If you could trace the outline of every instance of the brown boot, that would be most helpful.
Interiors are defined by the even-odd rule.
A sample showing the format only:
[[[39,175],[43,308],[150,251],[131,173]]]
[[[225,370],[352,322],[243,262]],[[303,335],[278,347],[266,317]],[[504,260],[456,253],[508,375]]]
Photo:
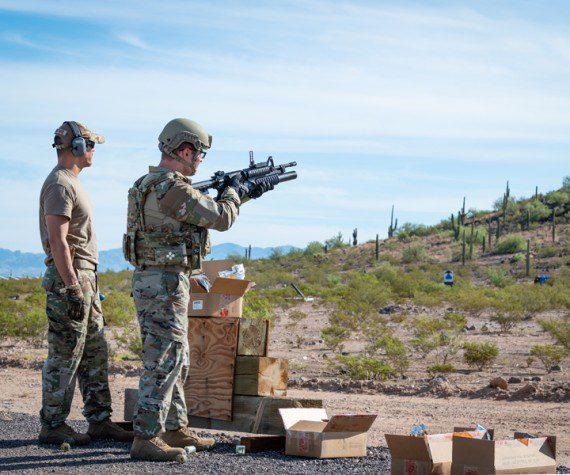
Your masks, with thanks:
[[[65,442],[69,443],[71,445],[87,445],[91,440],[89,435],[78,433],[64,422],[63,424],[55,428],[49,428],[45,426],[42,426],[39,436],[39,442],[43,444],[61,444]]]
[[[117,441],[130,442],[134,440],[134,433],[123,429],[109,419],[95,423],[90,423],[87,433],[93,439],[109,439]]]
[[[133,459],[149,461],[175,461],[182,462],[186,461],[186,451],[182,448],[173,448],[166,444],[161,438],[157,436],[151,439],[146,439],[135,436],[130,453],[131,458]]]
[[[187,427],[182,427],[175,430],[168,430],[160,436],[169,446],[183,448],[187,446],[195,446],[197,451],[209,450],[215,443],[215,439],[211,438],[201,438]]]

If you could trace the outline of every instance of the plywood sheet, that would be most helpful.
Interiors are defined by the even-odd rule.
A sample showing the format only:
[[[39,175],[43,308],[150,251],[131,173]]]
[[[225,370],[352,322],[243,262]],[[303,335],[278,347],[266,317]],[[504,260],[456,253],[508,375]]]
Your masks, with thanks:
[[[232,405],[235,363],[237,347],[238,325],[239,318],[195,318],[189,317],[188,337],[190,357],[190,367],[188,377],[184,387],[188,415],[228,421],[232,421]]]
[[[238,356],[236,360],[236,365],[234,387],[234,393],[242,395],[267,396],[286,396],[287,392],[288,374],[288,360],[283,358],[278,358],[251,356]]]
[[[242,318],[239,325],[238,348],[237,354],[243,356],[267,356],[269,324],[268,320],[253,319],[249,318],[249,319]]]

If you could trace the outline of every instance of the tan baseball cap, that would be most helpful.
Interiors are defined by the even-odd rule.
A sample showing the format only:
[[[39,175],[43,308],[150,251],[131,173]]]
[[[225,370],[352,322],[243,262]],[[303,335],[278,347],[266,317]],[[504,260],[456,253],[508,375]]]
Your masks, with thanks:
[[[75,137],[72,128],[69,123],[69,121],[65,121],[54,133],[54,141],[52,146],[57,149],[62,149],[70,147],[72,141]],[[98,144],[101,144],[105,142],[104,136],[92,132],[84,125],[78,122],[75,122],[79,130],[81,137]]]

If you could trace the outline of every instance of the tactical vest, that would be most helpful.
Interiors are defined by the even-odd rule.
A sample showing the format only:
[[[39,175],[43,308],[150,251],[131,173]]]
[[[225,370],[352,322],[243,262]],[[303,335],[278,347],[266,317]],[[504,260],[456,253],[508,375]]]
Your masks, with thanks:
[[[126,260],[137,268],[156,267],[172,267],[192,270],[201,268],[201,261],[210,251],[210,243],[208,230],[202,227],[178,221],[165,215],[159,208],[157,196],[154,187],[165,178],[163,173],[151,173],[138,179],[128,193],[128,207],[127,232],[123,237],[123,253]]]

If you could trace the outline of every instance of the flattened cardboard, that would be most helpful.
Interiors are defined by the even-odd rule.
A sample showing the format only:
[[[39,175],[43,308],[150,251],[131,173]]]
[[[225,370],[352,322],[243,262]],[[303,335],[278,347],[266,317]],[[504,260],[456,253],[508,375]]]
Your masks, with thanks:
[[[218,276],[218,273],[223,270],[230,270],[235,263],[230,259],[224,260],[215,260],[203,262],[202,269],[208,278],[212,286],[209,293],[204,292],[204,289],[195,281],[191,278],[191,290],[190,301],[188,311],[188,316],[211,317],[233,317],[240,318],[242,314],[243,300],[243,295],[255,284],[250,281],[232,278],[223,278]]]
[[[500,474],[525,473],[556,473],[556,439],[553,435],[535,438],[518,438],[506,440],[478,440],[459,437],[453,437],[453,455],[452,474],[465,475]],[[515,437],[522,434],[515,433]]]
[[[478,431],[462,428],[455,428],[453,433],[427,435],[422,437],[403,435],[384,434],[392,457],[391,468],[393,474],[403,474],[428,475],[432,474],[447,475],[451,474],[452,456],[452,442],[454,433],[463,432],[477,439],[481,439],[488,433],[492,437],[492,430],[487,431],[483,430]]]
[[[366,456],[367,442],[367,433],[377,416],[369,414],[350,414],[333,416],[329,419],[325,410],[321,408],[307,409],[288,408],[279,410],[286,432],[286,443],[285,454],[290,455],[295,455],[307,457],[320,458],[361,457]]]

